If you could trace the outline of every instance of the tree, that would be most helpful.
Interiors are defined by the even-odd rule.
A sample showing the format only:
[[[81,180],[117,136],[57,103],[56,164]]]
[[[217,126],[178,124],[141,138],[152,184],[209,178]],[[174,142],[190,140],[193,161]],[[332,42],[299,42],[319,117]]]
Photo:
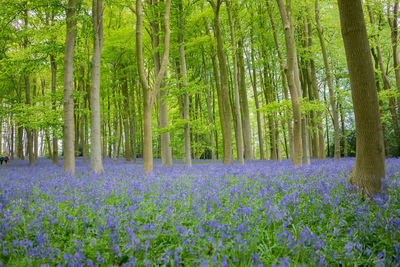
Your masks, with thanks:
[[[91,168],[94,173],[100,173],[104,172],[101,153],[101,142],[100,113],[100,66],[101,52],[103,44],[103,7],[102,0],[93,0],[92,7],[92,19],[94,35],[92,63],[92,80],[90,94],[91,122],[91,158],[90,156],[91,164]]]
[[[240,164],[244,164],[243,145],[243,134],[242,121],[241,117],[239,92],[238,71],[238,65],[236,47],[236,41],[234,27],[232,19],[232,8],[233,4],[232,1],[226,1],[228,8],[227,7],[229,21],[231,40],[231,45],[233,61],[233,69],[234,91],[235,114],[236,122],[235,128],[236,140],[237,156]]]
[[[64,59],[64,171],[75,173],[75,162],[74,139],[75,135],[74,128],[74,112],[73,89],[73,65],[74,51],[76,35],[76,20],[75,18],[76,0],[68,0],[68,6],[66,20],[67,25],[66,34],[65,48]]]
[[[285,7],[283,0],[277,0],[280,13],[284,29],[285,41],[286,42],[287,58],[286,74],[292,102],[294,125],[293,123],[294,146],[294,153],[293,162],[295,166],[301,165],[302,161],[302,125],[299,99],[300,89],[301,91],[300,85],[299,76],[295,74],[298,73],[297,55],[295,42],[293,25],[291,15],[291,1],[287,0],[287,7]]]
[[[153,51],[154,51],[153,55],[154,61],[155,75],[156,77],[160,70],[159,35],[158,6],[158,0],[153,0],[152,2],[153,8],[157,11],[153,14],[154,20],[150,22],[152,26]],[[160,85],[161,90],[158,90],[157,96],[158,108],[159,112],[158,116],[159,120],[159,129],[168,128],[169,124],[168,119],[168,105],[166,100],[167,92],[168,91],[164,90],[165,84],[163,81]],[[165,132],[161,133],[161,152],[162,166],[172,166],[172,153],[170,145],[170,131]]]
[[[183,104],[183,119],[185,120],[184,129],[184,161],[187,166],[192,166],[191,155],[190,133],[189,118],[189,94],[187,90],[187,74],[186,61],[184,41],[184,26],[183,7],[182,0],[179,0],[179,10],[181,14],[179,21],[180,33],[178,38],[179,46],[179,52],[180,64],[182,75],[183,83],[182,81],[183,88],[185,88]]]
[[[337,103],[335,95],[335,89],[333,86],[333,81],[331,72],[328,60],[323,32],[320,22],[318,0],[315,0],[315,12],[316,26],[321,47],[326,75],[327,82],[329,91],[330,105],[331,103],[333,121],[334,129],[334,159],[339,161],[340,157],[340,150],[339,121],[339,117],[337,109]]]
[[[221,115],[222,113],[221,119],[220,117],[223,139],[223,146],[224,158],[223,160],[224,164],[232,164],[232,141],[231,118],[231,107],[229,97],[229,92],[228,73],[225,54],[223,46],[222,36],[220,27],[219,18],[219,14],[222,2],[222,0],[218,0],[215,4],[214,0],[208,0],[213,9],[214,15],[213,23],[214,22],[215,35],[217,42],[217,54],[219,63],[221,88],[218,96],[218,100],[221,104],[222,110]]]
[[[366,195],[376,194],[381,192],[382,180],[385,176],[385,163],[383,137],[382,128],[380,119],[376,85],[370,50],[361,1],[338,0],[341,29],[345,50],[350,79],[351,88],[355,119],[356,133],[356,160],[347,180],[352,184],[359,187]]]
[[[147,174],[153,171],[153,161],[152,138],[152,110],[155,98],[159,90],[162,81],[167,70],[167,65],[169,53],[169,45],[170,37],[169,20],[171,0],[166,0],[166,4],[164,16],[164,26],[165,30],[164,45],[164,51],[159,72],[157,74],[152,89],[150,86],[146,77],[145,73],[143,55],[142,31],[143,25],[142,0],[136,0],[136,13],[137,17],[136,32],[136,49],[137,61],[139,76],[143,89],[143,113],[144,133],[143,148],[144,170]]]

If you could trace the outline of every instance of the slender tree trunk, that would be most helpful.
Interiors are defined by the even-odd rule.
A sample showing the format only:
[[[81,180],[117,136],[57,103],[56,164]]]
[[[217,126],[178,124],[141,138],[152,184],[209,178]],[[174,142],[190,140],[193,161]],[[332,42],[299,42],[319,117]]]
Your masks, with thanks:
[[[231,118],[231,107],[229,99],[229,92],[228,73],[225,54],[223,47],[222,35],[221,33],[219,21],[219,13],[222,2],[221,0],[217,0],[217,3],[214,3],[214,0],[209,0],[209,3],[212,5],[214,13],[214,25],[215,35],[217,42],[217,53],[219,64],[221,86],[221,90],[218,101],[221,102],[222,112],[222,117],[220,118],[223,138],[223,149],[224,155],[223,164],[232,164],[232,141]]]
[[[275,24],[274,15],[273,17],[271,6],[270,6],[268,1],[266,1],[268,14],[270,19],[271,25],[273,32],[274,41],[277,51],[280,66],[281,72],[281,78],[282,86],[284,93],[285,99],[289,99],[288,91],[286,81],[285,68],[282,54],[278,37],[277,29]],[[290,157],[289,157],[293,162],[294,156],[294,138],[293,133],[292,122],[289,120],[287,120],[288,129],[289,145],[289,153]]]
[[[91,122],[91,151],[90,155],[91,161],[91,170],[95,173],[100,173],[104,172],[102,161],[101,148],[100,107],[100,61],[103,42],[103,7],[102,0],[93,0],[92,9],[92,17],[94,36],[93,48],[92,63],[92,80],[90,94]]]
[[[32,129],[28,126],[26,127],[25,127],[27,138],[27,152],[29,159],[29,166],[34,166],[33,142]],[[25,74],[24,76],[25,88],[26,106],[27,104],[28,108],[31,104],[30,89],[30,80],[29,75]],[[27,31],[28,27],[28,11],[26,8],[24,11],[24,27]],[[28,43],[28,39],[25,35],[23,45],[25,49],[27,49]],[[28,2],[24,2],[25,8],[27,3]]]
[[[184,161],[186,165],[190,167],[192,166],[191,155],[190,132],[189,119],[190,121],[189,114],[189,94],[187,89],[184,94],[183,107],[183,119],[185,120],[184,129]],[[187,75],[186,62],[184,42],[184,26],[183,9],[182,0],[179,0],[179,11],[181,12],[179,24],[180,28],[179,41],[178,39],[179,45],[180,65],[181,69],[182,79],[183,79],[182,84],[184,88],[187,88]]]
[[[136,115],[135,92],[135,88],[132,84],[132,127],[131,125],[132,133],[132,137],[133,141],[132,144],[133,146],[132,157],[135,163],[136,163],[137,158],[136,154],[137,156],[136,131]]]
[[[295,43],[293,26],[291,20],[291,2],[292,1],[288,0],[288,7],[285,7],[283,0],[277,0],[281,16],[282,22],[284,27],[286,47],[287,51],[287,63],[286,74],[291,97],[293,113],[294,125],[293,129],[294,135],[294,156],[293,161],[295,166],[300,166],[302,163],[302,153],[301,116],[299,98],[300,86],[300,82],[297,75],[295,75],[296,71],[295,68],[299,66],[295,63],[297,63],[297,58],[296,45]]]
[[[75,171],[75,157],[74,144],[75,140],[74,123],[74,110],[73,87],[73,65],[74,51],[76,35],[76,21],[75,16],[76,0],[69,0],[68,5],[66,20],[67,25],[66,36],[65,50],[64,57],[64,171],[69,172],[73,174]]]
[[[381,193],[382,182],[381,181],[385,176],[385,164],[384,149],[382,129],[379,111],[376,85],[370,50],[361,1],[356,1],[338,0],[342,35],[345,49],[351,84],[356,128],[356,160],[348,179],[350,183],[359,187],[366,195]]]
[[[340,107],[341,125],[342,130],[343,148],[343,153],[344,157],[348,157],[347,138],[347,132],[345,126],[345,113],[342,105],[338,106]]]
[[[317,154],[319,159],[325,159],[324,136],[322,121],[322,112],[318,111],[316,115],[319,119],[320,118],[318,122],[317,123],[317,136],[318,142],[317,140],[318,145]],[[313,59],[313,55],[311,53],[310,58],[310,72],[312,91],[313,99],[319,101],[319,94],[316,75],[315,67],[315,63]],[[309,42],[308,46],[312,48],[312,31],[311,20],[309,20],[308,27],[308,42]]]
[[[377,57],[380,73],[382,78],[383,84],[385,90],[391,90],[391,85],[388,76],[387,76],[385,67],[383,61],[380,45],[380,41],[377,35],[375,33],[373,36],[376,46]],[[396,101],[394,97],[389,98],[389,110],[392,118],[392,122],[397,143],[397,152],[399,156],[400,154],[400,131],[398,122],[398,118],[396,110]],[[370,6],[367,2],[367,7],[371,24],[375,27],[376,27],[373,14]],[[396,41],[392,40],[392,45],[396,45],[397,48],[397,41],[396,39]],[[397,33],[397,28],[396,31]]]
[[[399,0],[394,0],[393,9],[393,15],[390,14],[390,5],[387,6],[388,10],[388,20],[391,30],[391,37],[393,56],[393,60],[394,64],[393,66],[395,71],[396,85],[398,90],[399,96],[400,94],[400,62],[398,50],[398,18]],[[397,97],[397,103],[398,115],[400,118],[400,96]],[[396,136],[398,137],[399,140],[400,136]],[[399,155],[400,151],[398,151]],[[400,150],[400,146],[399,149]]]
[[[215,83],[215,87],[217,92],[217,98],[219,99],[221,96],[221,88],[220,79],[218,79],[219,75],[219,71],[217,65],[218,65],[216,56],[216,52],[212,42],[210,43],[211,57],[213,69],[213,74]],[[218,132],[214,130],[215,136],[215,143],[216,159],[219,159],[219,151]],[[222,103],[221,101],[217,101],[220,120],[221,120],[223,116],[223,112]],[[216,122],[215,109],[215,94],[213,90],[213,111],[214,123]],[[207,35],[211,38],[210,33],[207,22],[205,20],[205,26]],[[221,127],[222,132],[222,136],[225,128]]]
[[[252,83],[253,94],[254,96],[256,109],[257,119],[257,127],[258,139],[260,155],[260,159],[263,160],[265,159],[264,154],[263,141],[263,137],[261,121],[261,115],[259,109],[260,108],[259,103],[257,88],[257,79],[255,62],[254,49],[254,30],[253,25],[252,23],[250,30],[250,38],[251,38],[250,42],[251,48],[250,52],[251,64],[252,74],[249,66],[249,75],[251,79]],[[253,22],[253,13],[251,13],[252,20]]]
[[[237,154],[238,160],[240,164],[244,164],[243,145],[243,135],[242,128],[243,130],[242,124],[240,108],[239,90],[238,73],[238,65],[237,60],[236,43],[235,34],[233,24],[231,11],[232,9],[232,2],[228,2],[228,9],[227,7],[230,28],[231,40],[231,45],[233,61],[233,69],[234,91],[234,104],[235,124],[236,144]]]
[[[333,121],[334,131],[334,159],[339,161],[340,157],[340,137],[339,130],[340,132],[339,123],[339,118],[337,109],[336,104],[335,89],[333,86],[333,81],[331,72],[328,60],[328,56],[326,50],[323,34],[322,28],[320,24],[319,13],[318,0],[316,0],[315,5],[315,10],[316,26],[320,42],[322,52],[326,75],[329,92],[330,102],[332,110]]]
[[[125,155],[125,159],[126,161],[130,161],[130,149],[129,120],[129,102],[128,87],[128,83],[126,75],[127,75],[126,71],[124,71],[124,75],[122,83],[123,107],[123,113],[122,111],[123,117],[123,123],[125,142],[124,140],[125,150],[124,148]]]
[[[239,94],[240,98],[241,115],[243,128],[244,153],[245,159],[248,160],[253,160],[252,148],[251,135],[250,118],[249,113],[247,93],[245,81],[244,55],[243,38],[238,41],[238,59],[240,78]],[[240,25],[239,30],[240,32]]]
[[[37,160],[38,158],[39,151],[38,142],[39,141],[38,136],[38,130],[36,129],[35,128],[32,132],[33,136],[33,148],[34,160]],[[32,96],[34,101],[36,100],[37,92],[37,81],[35,75],[33,78],[33,89]],[[0,147],[0,149],[2,152],[1,148],[1,144]]]
[[[136,13],[137,17],[136,34],[136,49],[138,69],[140,81],[143,87],[143,111],[144,133],[144,146],[143,150],[144,154],[144,169],[145,173],[151,173],[153,169],[152,133],[152,109],[155,97],[159,90],[162,81],[167,70],[167,65],[169,53],[169,42],[170,38],[169,19],[171,2],[170,0],[166,0],[166,4],[164,18],[165,35],[164,40],[164,52],[159,72],[157,74],[152,89],[149,85],[144,72],[143,48],[142,39],[143,16],[142,9],[142,0],[136,0]]]

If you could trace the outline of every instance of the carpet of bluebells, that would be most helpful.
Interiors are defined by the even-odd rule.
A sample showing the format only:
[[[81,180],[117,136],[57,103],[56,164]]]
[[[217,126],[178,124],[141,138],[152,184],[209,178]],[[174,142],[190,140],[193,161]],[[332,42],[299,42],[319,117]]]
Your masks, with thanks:
[[[245,164],[224,165],[195,160],[193,168],[188,168],[179,162],[168,168],[161,167],[159,161],[155,161],[154,174],[146,176],[143,172],[143,162],[127,162],[121,158],[115,165],[109,158],[104,160],[105,174],[97,175],[90,172],[89,163],[85,164],[78,157],[75,177],[64,173],[62,163],[54,166],[47,158],[37,160],[34,167],[28,167],[27,161],[16,161],[0,166],[0,264],[15,266],[36,265],[135,266],[221,266],[364,265],[375,265],[396,266],[400,264],[400,159],[387,159],[386,172],[386,192],[372,199],[365,200],[345,181],[355,159],[331,160],[312,160],[311,165],[294,168],[289,161],[252,161]]]

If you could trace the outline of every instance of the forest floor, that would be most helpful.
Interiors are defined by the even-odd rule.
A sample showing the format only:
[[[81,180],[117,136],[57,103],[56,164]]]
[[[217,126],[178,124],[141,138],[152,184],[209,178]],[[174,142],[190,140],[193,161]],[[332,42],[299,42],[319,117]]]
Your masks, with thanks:
[[[95,175],[90,172],[90,163],[85,164],[78,157],[75,176],[63,173],[62,161],[57,165],[52,164],[47,158],[37,160],[34,167],[28,167],[27,161],[16,161],[0,166],[0,257],[1,265],[21,266],[59,263],[63,265],[146,266],[162,265],[175,266],[233,266],[346,265],[400,265],[400,159],[386,159],[386,179],[387,191],[371,200],[363,200],[345,180],[355,160],[350,158],[339,160],[312,160],[311,165],[294,168],[289,161],[251,161],[243,165],[235,164],[231,165],[213,164],[196,161],[191,169],[179,163],[164,169],[156,159],[153,174],[144,176],[142,165],[120,159],[114,165],[111,159],[104,159],[105,174]]]

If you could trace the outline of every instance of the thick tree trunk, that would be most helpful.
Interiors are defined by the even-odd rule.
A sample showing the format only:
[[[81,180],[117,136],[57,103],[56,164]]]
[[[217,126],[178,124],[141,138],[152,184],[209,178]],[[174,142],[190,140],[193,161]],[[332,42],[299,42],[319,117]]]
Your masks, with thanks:
[[[75,16],[76,0],[69,0],[68,5],[66,20],[67,25],[66,34],[65,48],[64,59],[64,171],[69,172],[73,174],[75,171],[75,157],[74,144],[75,140],[74,123],[73,79],[73,65],[74,51],[76,35],[76,21]]]
[[[332,110],[333,123],[334,129],[334,159],[339,161],[340,157],[340,137],[339,118],[337,109],[336,104],[335,89],[333,86],[333,81],[331,72],[328,60],[328,55],[327,55],[323,33],[320,23],[319,14],[318,0],[316,0],[315,5],[315,10],[316,26],[320,42],[323,58],[325,69],[327,81],[329,92],[330,102]]]
[[[94,173],[100,173],[104,172],[102,161],[101,148],[100,107],[100,65],[101,53],[103,42],[103,7],[102,0],[93,0],[92,9],[92,17],[94,36],[92,62],[92,80],[90,94],[91,120],[91,151],[90,155],[91,169]]]
[[[281,16],[282,21],[284,28],[285,38],[287,53],[287,65],[286,74],[291,97],[292,104],[294,125],[293,124],[294,144],[294,155],[293,162],[295,166],[300,166],[302,163],[302,127],[300,106],[299,99],[300,86],[300,82],[297,75],[295,75],[296,71],[295,68],[298,67],[297,60],[296,44],[295,43],[293,26],[291,22],[291,5],[290,0],[288,2],[289,4],[287,8],[285,6],[282,0],[277,0]]]
[[[366,195],[381,193],[382,180],[385,176],[385,164],[384,149],[382,129],[379,111],[376,85],[370,50],[361,1],[356,1],[338,0],[341,28],[349,71],[356,127],[356,160],[348,179],[350,183],[359,187]]]

